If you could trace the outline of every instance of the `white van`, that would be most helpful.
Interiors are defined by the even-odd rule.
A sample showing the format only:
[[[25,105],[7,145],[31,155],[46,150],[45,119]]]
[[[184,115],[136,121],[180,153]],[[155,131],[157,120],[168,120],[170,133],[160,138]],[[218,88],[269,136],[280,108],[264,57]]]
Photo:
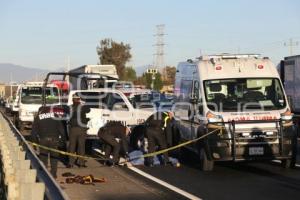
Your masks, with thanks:
[[[177,127],[179,142],[195,139],[214,130],[215,132],[204,139],[187,147],[199,154],[201,163],[201,168],[206,171],[212,170],[214,165],[214,161],[224,161],[229,160],[233,161],[252,160],[270,160],[277,159],[281,160],[284,167],[288,167],[293,163],[294,149],[296,136],[292,120],[292,114],[278,73],[275,67],[268,58],[262,58],[258,55],[250,54],[222,54],[218,55],[204,56],[195,61],[190,60],[178,64],[176,76],[174,93],[176,97],[176,102],[173,107],[177,121]]]
[[[18,118],[17,127],[22,131],[26,128],[31,128],[33,120],[35,115],[38,111],[39,107],[42,106],[43,102],[42,96],[43,94],[43,82],[28,82],[22,85],[21,84],[20,90],[18,93],[19,97],[18,98],[18,103],[19,107],[18,114]],[[59,92],[58,87],[52,84],[48,84],[45,90],[46,104],[49,105],[59,105],[60,103]]]

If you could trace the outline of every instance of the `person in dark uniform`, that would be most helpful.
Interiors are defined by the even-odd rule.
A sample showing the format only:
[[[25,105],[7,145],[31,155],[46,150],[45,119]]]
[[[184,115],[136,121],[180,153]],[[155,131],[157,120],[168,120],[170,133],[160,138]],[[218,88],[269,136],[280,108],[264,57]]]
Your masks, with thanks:
[[[71,153],[75,153],[79,155],[84,156],[85,154],[85,145],[87,128],[86,125],[88,121],[86,117],[86,115],[89,111],[89,109],[81,103],[81,100],[79,96],[75,95],[73,97],[73,104],[71,110],[71,117],[69,123],[70,128],[69,133],[69,152]],[[70,156],[69,158],[69,162],[67,166],[68,168],[72,168],[74,166],[76,159],[76,157]],[[77,158],[77,163],[79,167],[86,167],[85,162],[85,160],[81,158]]]
[[[171,139],[168,138],[171,137],[172,133],[168,133],[171,131],[171,122],[173,118],[173,116],[172,112],[157,112],[153,114],[146,120],[145,124],[146,128],[146,132],[145,134],[148,140],[148,153],[152,153],[156,151],[156,147],[158,146],[160,151],[161,150],[166,149],[168,145],[167,141]],[[164,152],[166,153],[163,153],[163,157],[161,160],[161,164],[164,165],[170,163],[169,160],[168,152]],[[148,157],[146,160],[146,165],[151,166],[153,166],[153,157]]]
[[[120,153],[124,152],[123,153],[124,157],[128,159],[128,147],[127,136],[130,132],[130,129],[126,126],[124,126],[121,122],[113,121],[109,121],[111,122],[107,122],[104,126],[99,129],[98,134],[99,138],[103,143],[104,141],[105,149],[105,157],[108,161],[107,164],[110,165],[117,165],[119,162]],[[112,155],[114,159],[110,159],[110,155]]]
[[[60,145],[66,143],[65,134],[65,130],[63,126],[62,121],[60,121],[58,116],[50,107],[42,106],[39,110],[37,115],[35,116],[32,129],[32,137],[33,141],[43,146],[50,147],[48,148],[58,149]],[[47,168],[48,162],[48,156],[50,153],[50,164],[51,169],[50,171],[54,178],[58,177],[57,176],[57,163],[60,157],[58,153],[48,150],[39,147],[39,158]]]

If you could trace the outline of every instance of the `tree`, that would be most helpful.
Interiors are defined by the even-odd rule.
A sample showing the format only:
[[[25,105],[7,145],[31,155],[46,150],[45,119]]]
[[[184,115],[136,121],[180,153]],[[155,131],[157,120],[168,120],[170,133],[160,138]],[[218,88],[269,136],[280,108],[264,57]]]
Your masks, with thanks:
[[[163,73],[164,81],[163,79],[164,84],[169,85],[170,85],[174,84],[175,80],[176,71],[176,67],[174,67],[168,66],[164,68],[163,71],[164,75]]]
[[[153,84],[153,89],[158,91],[162,89],[163,85],[163,82],[161,78],[161,74],[160,73],[156,73],[155,75],[154,86]]]
[[[135,81],[137,78],[136,71],[131,67],[125,67],[123,78],[123,80],[131,81]]]
[[[152,81],[152,74],[148,73],[143,73],[143,74],[140,80],[138,81],[140,81],[147,87],[145,88],[151,89]],[[163,83],[161,78],[161,74],[159,73],[157,73],[153,76],[155,76],[155,79],[153,83],[153,89],[155,90],[159,90],[163,87]]]
[[[121,80],[123,78],[125,66],[126,64],[130,59],[132,57],[130,51],[131,48],[129,44],[125,44],[122,42],[120,43],[116,42],[111,39],[106,38],[100,41],[100,45],[98,46],[97,47],[97,52],[100,62],[100,64],[113,64],[116,66],[117,72]]]
[[[143,73],[143,74],[140,80],[141,80],[142,84],[146,86],[146,88],[151,89],[152,79],[152,74],[148,73]]]

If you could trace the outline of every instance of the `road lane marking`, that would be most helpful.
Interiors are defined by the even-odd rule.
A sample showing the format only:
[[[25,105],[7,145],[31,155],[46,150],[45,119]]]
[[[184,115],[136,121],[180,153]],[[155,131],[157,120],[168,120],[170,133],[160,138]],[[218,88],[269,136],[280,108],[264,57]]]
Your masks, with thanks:
[[[190,199],[197,200],[202,200],[202,199],[181,189],[170,184],[155,177],[149,174],[148,174],[137,168],[132,166],[128,167],[128,168],[137,173],[163,186],[177,193]]]
[[[272,160],[272,162],[278,163],[282,163],[281,162],[280,160]],[[300,165],[299,164],[295,164],[295,166],[300,168]]]

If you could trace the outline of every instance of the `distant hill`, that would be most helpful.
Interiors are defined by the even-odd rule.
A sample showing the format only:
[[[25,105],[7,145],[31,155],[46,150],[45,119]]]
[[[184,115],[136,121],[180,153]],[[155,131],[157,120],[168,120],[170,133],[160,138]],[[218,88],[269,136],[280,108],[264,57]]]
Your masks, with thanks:
[[[7,63],[0,63],[0,82],[3,83],[8,83],[11,81],[19,83],[26,81],[42,81],[45,77],[45,76],[48,71],[46,70],[36,68],[26,67],[18,65]]]

